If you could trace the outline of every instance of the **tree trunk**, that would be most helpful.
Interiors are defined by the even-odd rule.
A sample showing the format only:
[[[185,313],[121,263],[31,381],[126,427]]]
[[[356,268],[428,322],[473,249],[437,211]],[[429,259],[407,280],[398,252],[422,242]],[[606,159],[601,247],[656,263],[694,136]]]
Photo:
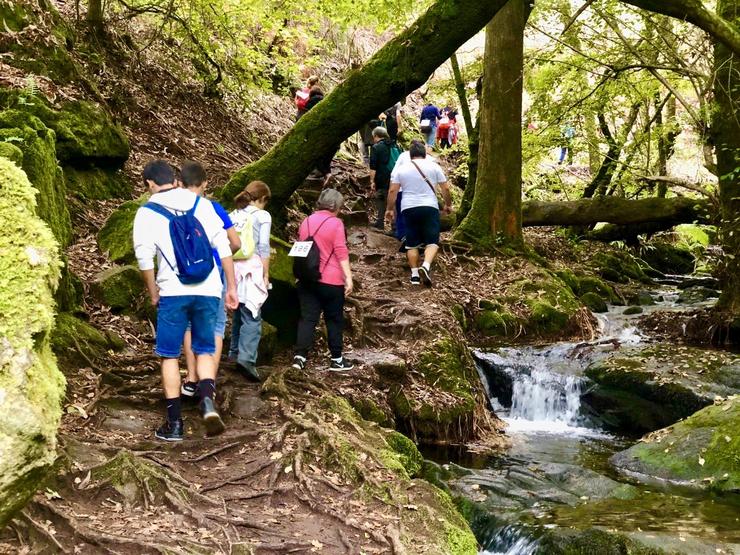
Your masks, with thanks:
[[[290,131],[261,159],[237,171],[219,194],[227,205],[251,180],[263,180],[272,188],[272,206],[283,206],[320,159],[334,151],[341,142],[354,133],[366,122],[425,83],[435,69],[441,65],[466,41],[478,32],[498,11],[506,2],[502,0],[438,0],[405,31],[387,43],[360,70],[354,71],[321,102],[300,119]]]
[[[621,225],[630,225],[651,222],[657,223],[661,222],[673,225],[698,221],[707,223],[709,216],[709,205],[706,201],[681,197],[663,199],[653,198],[634,200],[628,200],[616,197],[600,197],[592,199],[582,199],[574,201],[558,202],[530,201],[524,203],[522,209],[523,226],[585,226],[603,222]]]
[[[102,36],[104,32],[104,19],[103,0],[89,0],[86,19],[90,33],[96,36]]]
[[[475,192],[477,177],[479,142],[480,120],[480,109],[476,118],[476,123],[468,135],[468,147],[469,151],[468,158],[468,177],[465,190],[463,196],[457,215],[457,220],[460,222],[464,220],[471,208]]]
[[[529,0],[510,0],[486,27],[483,87],[481,102],[480,137],[477,178],[471,209],[456,231],[456,237],[480,245],[489,245],[501,239],[514,244],[522,243],[521,215],[522,143],[521,116],[522,110],[524,30],[530,11]]]
[[[714,119],[712,129],[717,161],[721,215],[721,237],[725,255],[721,274],[722,294],[717,307],[727,313],[737,336],[736,341],[740,334],[740,119],[740,55],[734,55],[722,42],[715,45],[715,73],[714,90],[715,108],[713,112]],[[718,0],[717,7],[719,14],[725,19],[737,24],[740,20],[740,0]]]
[[[473,129],[472,119],[465,86],[456,53],[453,53],[450,58],[456,90],[460,106],[460,110],[463,116],[467,134],[470,135]]]
[[[690,22],[702,29],[727,48],[728,53],[734,52],[735,56],[740,56],[740,32],[731,9],[719,10],[717,14],[713,12],[700,0],[621,0],[624,2],[654,12]],[[732,1],[725,1],[723,5],[731,7]]]

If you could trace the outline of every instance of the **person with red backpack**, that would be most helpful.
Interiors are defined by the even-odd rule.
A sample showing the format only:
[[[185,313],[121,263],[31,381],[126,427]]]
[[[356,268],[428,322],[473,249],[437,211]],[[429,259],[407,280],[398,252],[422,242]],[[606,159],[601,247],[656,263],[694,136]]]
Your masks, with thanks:
[[[297,90],[294,99],[297,111],[296,119],[298,119],[307,111],[306,106],[309,100],[311,88],[317,85],[319,80],[318,76],[312,74],[307,81],[306,86]]]
[[[225,306],[234,310],[238,303],[231,249],[222,221],[211,203],[190,190],[177,187],[173,168],[162,159],[147,163],[143,171],[143,179],[151,194],[150,200],[136,211],[133,228],[133,244],[140,271],[153,305],[157,307],[157,320],[155,354],[161,358],[161,374],[167,409],[166,422],[154,432],[157,439],[168,441],[182,441],[184,437],[183,422],[181,416],[181,380],[178,362],[187,325],[191,325],[192,349],[196,356],[200,405],[207,435],[216,435],[224,431],[224,424],[214,405],[217,365],[214,355],[216,348],[214,328],[223,287],[219,270],[214,261],[214,248],[220,259],[226,281]],[[155,257],[158,269],[155,276]]]

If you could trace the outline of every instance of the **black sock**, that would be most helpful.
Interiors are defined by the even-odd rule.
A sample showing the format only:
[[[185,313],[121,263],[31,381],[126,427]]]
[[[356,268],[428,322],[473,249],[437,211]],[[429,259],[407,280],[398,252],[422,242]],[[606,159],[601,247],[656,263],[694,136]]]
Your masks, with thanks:
[[[181,419],[181,400],[179,396],[172,399],[166,399],[167,413],[167,419],[171,422],[176,421]]]
[[[214,379],[201,379],[198,383],[198,389],[199,395],[201,399],[208,398],[213,399],[215,396],[216,387]]]

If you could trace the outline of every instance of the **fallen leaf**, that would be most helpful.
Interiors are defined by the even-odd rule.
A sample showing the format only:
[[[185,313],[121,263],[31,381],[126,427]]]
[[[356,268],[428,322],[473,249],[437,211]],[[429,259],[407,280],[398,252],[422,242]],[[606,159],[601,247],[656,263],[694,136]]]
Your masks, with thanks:
[[[700,466],[704,466],[705,462],[705,459],[701,457],[699,457],[698,461]]]

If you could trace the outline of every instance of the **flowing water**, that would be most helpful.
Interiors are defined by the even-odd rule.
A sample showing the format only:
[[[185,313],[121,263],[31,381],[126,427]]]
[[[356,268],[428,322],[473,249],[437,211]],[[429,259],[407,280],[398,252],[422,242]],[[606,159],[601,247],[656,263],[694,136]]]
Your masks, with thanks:
[[[504,457],[460,460],[456,490],[490,508],[490,517],[474,526],[484,548],[482,554],[530,555],[537,552],[543,531],[553,527],[600,528],[630,535],[645,543],[686,553],[740,553],[740,505],[736,500],[647,488],[638,484],[629,484],[614,472],[607,461],[611,455],[630,446],[637,439],[621,437],[601,429],[598,417],[581,404],[581,398],[589,384],[582,374],[587,365],[623,345],[639,345],[647,340],[635,326],[638,316],[623,316],[624,307],[612,307],[607,314],[597,315],[601,329],[600,339],[587,343],[560,343],[543,347],[503,348],[493,352],[476,352],[481,377],[488,391],[492,409],[507,422],[512,445]],[[660,301],[645,310],[683,310],[676,303],[676,291],[665,288],[654,295]],[[598,497],[605,491],[620,492],[629,490],[630,496],[614,495]],[[432,458],[445,459],[450,453],[437,453]]]

